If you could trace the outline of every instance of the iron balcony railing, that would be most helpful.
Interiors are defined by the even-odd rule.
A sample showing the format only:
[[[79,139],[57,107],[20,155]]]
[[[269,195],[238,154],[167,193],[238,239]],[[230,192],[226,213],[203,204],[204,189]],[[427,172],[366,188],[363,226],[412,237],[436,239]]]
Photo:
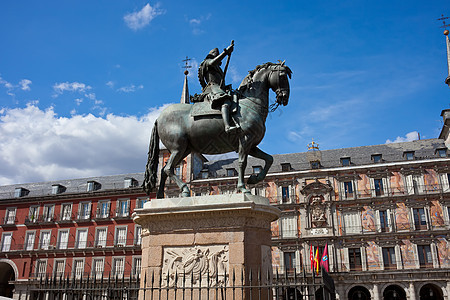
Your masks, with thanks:
[[[18,222],[17,218],[14,216],[10,216],[6,217],[3,217],[2,220],[1,225],[4,226],[13,226],[17,224]]]
[[[52,223],[56,222],[57,218],[55,215],[43,215],[35,217],[33,216],[27,216],[25,219],[25,225],[38,225],[48,223]]]
[[[117,208],[115,211],[114,218],[126,218],[130,217],[130,211],[129,207],[125,207],[127,208]]]

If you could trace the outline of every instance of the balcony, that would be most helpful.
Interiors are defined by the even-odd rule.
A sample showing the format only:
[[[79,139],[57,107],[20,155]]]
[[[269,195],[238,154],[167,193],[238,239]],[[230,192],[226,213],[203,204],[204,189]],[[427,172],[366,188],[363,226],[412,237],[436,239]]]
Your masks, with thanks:
[[[55,217],[57,223],[70,223],[75,219],[75,215],[71,213],[66,213]]]
[[[109,220],[110,218],[110,211],[109,206],[107,211],[106,211],[99,209],[96,210],[94,218],[96,221],[103,220]]]
[[[130,218],[130,211],[128,207],[124,209],[121,208],[117,209],[116,210],[113,218],[116,219],[126,219]]]
[[[25,218],[25,225],[28,226],[44,225],[47,224],[55,223],[57,220],[56,216],[52,216],[54,215],[50,216],[45,216],[31,217],[29,216]]]
[[[80,213],[76,216],[75,221],[75,222],[80,223],[87,222],[91,222],[91,211],[89,211],[87,212]]]
[[[299,197],[295,195],[291,195],[293,196],[276,196],[268,197],[269,200],[271,204],[284,205],[295,204],[299,203]]]
[[[296,239],[298,236],[298,231],[296,230],[279,230],[279,232],[277,231],[272,231],[272,239]]]
[[[16,217],[14,216],[3,217],[1,224],[0,223],[1,227],[13,227],[17,225],[18,221]]]

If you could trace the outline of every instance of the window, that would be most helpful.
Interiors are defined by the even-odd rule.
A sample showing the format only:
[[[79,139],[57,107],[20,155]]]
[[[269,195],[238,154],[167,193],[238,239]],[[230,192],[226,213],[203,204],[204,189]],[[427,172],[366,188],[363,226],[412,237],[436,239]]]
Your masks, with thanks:
[[[102,219],[107,218],[109,217],[110,207],[110,202],[108,201],[101,201],[99,202],[98,203],[97,209],[97,213],[96,217]]]
[[[59,279],[58,277],[64,277],[65,265],[66,264],[65,260],[55,260],[54,267],[54,276],[55,276]]]
[[[447,157],[447,149],[445,148],[438,148],[440,149],[436,149],[436,154],[437,152],[438,157],[445,158]]]
[[[286,172],[291,171],[291,164],[289,163],[283,163],[281,164],[282,172]]]
[[[288,273],[294,273],[295,267],[296,265],[295,252],[284,252],[284,263],[285,271]]]
[[[405,177],[406,183],[406,187],[408,194],[419,194],[423,193],[425,185],[423,176],[419,174],[414,174],[416,175],[408,175]]]
[[[234,168],[230,168],[226,170],[227,173],[227,177],[232,177],[236,175],[236,170]]]
[[[127,188],[136,187],[138,184],[137,180],[133,178],[125,178],[124,181],[124,188]]]
[[[113,268],[112,273],[113,277],[122,277],[124,272],[124,265],[125,259],[124,257],[116,258],[118,257],[114,258],[113,259]]]
[[[383,247],[382,250],[383,260],[384,268],[387,269],[395,269],[396,267],[395,247]]]
[[[427,228],[427,224],[426,220],[425,209],[423,208],[413,208],[413,212],[414,226],[416,230],[426,230]]]
[[[136,225],[135,232],[135,245],[141,245],[142,243],[142,239],[141,235],[142,231],[142,227],[138,225]]]
[[[261,173],[262,169],[262,167],[260,166],[254,166],[253,169],[253,174],[256,174],[254,175]]]
[[[380,196],[384,195],[383,179],[374,179],[374,183],[375,193],[376,196]]]
[[[143,208],[145,203],[150,200],[147,198],[140,198],[138,199],[137,200],[137,207],[135,208]]]
[[[281,188],[282,196],[281,203],[288,203],[290,202],[289,187],[290,186],[282,186]]]
[[[52,194],[54,195],[59,194],[64,192],[66,188],[63,186],[59,184],[54,184],[56,185],[52,185]]]
[[[11,225],[16,223],[16,208],[7,208],[6,211],[4,222],[4,224],[8,224]]]
[[[52,222],[54,219],[54,210],[55,206],[54,204],[50,204],[48,205],[44,205],[43,210],[43,222]]]
[[[200,176],[201,174],[201,179],[207,179],[209,174],[208,173],[210,172],[206,171],[201,171]]]
[[[373,154],[372,157],[372,159],[374,163],[378,163],[382,161],[382,155],[380,154]]]
[[[48,260],[38,260],[37,262],[36,260],[36,264],[35,271],[36,277],[44,277],[46,273],[47,261]]]
[[[352,198],[354,197],[353,190],[353,182],[351,181],[347,181],[343,183],[344,187],[344,199]]]
[[[92,276],[97,279],[101,279],[103,275],[104,269],[104,259],[102,258],[95,258],[93,259]]]
[[[50,245],[51,231],[41,231],[40,240],[40,246],[39,248],[44,250],[48,250]]]
[[[380,227],[380,231],[383,232],[387,232],[391,231],[389,229],[388,212],[387,210],[380,210],[379,213]]]
[[[62,209],[61,216],[60,220],[63,221],[70,221],[72,218],[72,204],[70,203],[65,203],[67,204],[62,204]]]
[[[17,198],[27,196],[29,194],[29,190],[28,190],[24,188],[18,187],[20,188],[15,188],[15,190],[14,197]]]
[[[115,239],[116,243],[115,242],[116,246],[125,246],[126,244],[126,238],[127,228],[125,227],[117,227],[116,230],[116,235]]]
[[[81,202],[79,205],[79,214],[78,219],[81,220],[88,220],[90,219],[91,203],[89,202]]]
[[[350,270],[353,271],[361,271],[362,269],[361,251],[360,248],[349,248],[348,250],[349,256],[349,260]]]
[[[28,251],[32,250],[34,249],[35,237],[35,232],[33,231],[29,232],[27,232],[25,238],[25,242],[24,249]]]
[[[404,158],[407,160],[414,160],[415,158],[415,152],[413,151],[405,151],[403,154]]]
[[[346,212],[344,213],[343,214],[345,234],[350,234],[361,233],[361,229],[360,216],[359,212]]]
[[[38,219],[39,215],[39,206],[31,206],[29,210],[28,221],[28,222],[32,223],[36,223]]]
[[[296,216],[285,216],[281,218],[281,230],[282,238],[295,238],[297,235],[297,220]]]
[[[63,230],[59,230],[58,235],[58,241],[57,248],[60,249],[67,249],[68,245],[69,231],[69,229],[65,229]]]
[[[118,217],[127,217],[129,214],[128,204],[129,200],[127,199],[119,199],[117,204],[117,208],[116,215]]]
[[[141,261],[142,261],[141,257],[135,257],[133,258],[133,262],[132,275],[135,276],[139,276],[141,273]]]
[[[10,251],[12,240],[12,233],[10,232],[6,232],[8,233],[3,233],[2,237],[1,250],[2,252],[6,252]]]
[[[73,275],[76,279],[80,279],[83,275],[84,269],[84,260],[82,259],[74,259],[73,262]]]
[[[341,158],[341,165],[344,166],[349,166],[351,165],[351,161],[350,157],[345,157]]]
[[[96,228],[96,239],[95,246],[98,247],[106,247],[107,237],[107,228]]]
[[[81,249],[86,248],[87,245],[88,229],[77,229],[76,244],[76,248]]]
[[[318,161],[311,161],[310,164],[312,169],[319,169],[320,167],[320,162]]]
[[[87,184],[87,191],[89,192],[99,190],[101,188],[101,184],[95,181],[88,181]]]
[[[182,166],[180,165],[178,165],[174,170],[175,175],[179,178],[182,179]]]
[[[419,261],[420,266],[423,267],[427,268],[428,267],[432,267],[432,257],[430,245],[418,245],[417,247],[418,251]]]

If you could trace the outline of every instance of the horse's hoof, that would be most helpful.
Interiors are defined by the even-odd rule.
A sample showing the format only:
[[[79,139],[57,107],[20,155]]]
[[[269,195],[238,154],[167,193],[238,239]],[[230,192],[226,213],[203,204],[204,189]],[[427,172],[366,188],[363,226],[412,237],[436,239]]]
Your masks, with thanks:
[[[252,175],[248,178],[247,183],[248,184],[256,184],[258,181],[259,183],[259,181],[256,175]]]

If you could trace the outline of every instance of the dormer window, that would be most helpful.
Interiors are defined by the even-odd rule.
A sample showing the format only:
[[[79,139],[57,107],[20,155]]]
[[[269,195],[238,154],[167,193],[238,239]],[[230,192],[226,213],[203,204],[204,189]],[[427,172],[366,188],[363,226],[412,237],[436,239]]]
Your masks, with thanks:
[[[447,157],[447,148],[438,148],[435,153],[436,153],[438,157],[445,158]]]
[[[380,154],[373,154],[372,156],[372,160],[375,164],[376,163],[382,162],[382,155]]]
[[[95,181],[88,181],[87,184],[87,191],[89,192],[99,190],[101,188],[101,184]]]
[[[53,185],[52,186],[52,194],[54,195],[59,194],[64,192],[66,188],[63,186],[59,184],[55,184]]]
[[[232,177],[236,175],[236,170],[233,168],[230,168],[226,169],[227,178],[228,177]]]
[[[257,174],[261,173],[262,169],[262,167],[260,166],[253,166],[253,174]]]
[[[350,157],[345,157],[341,158],[341,165],[344,166],[349,166],[351,165],[351,161]]]
[[[415,152],[413,151],[406,151],[403,153],[403,157],[407,160],[414,160],[415,158]]]
[[[28,195],[30,191],[24,188],[20,187],[15,189],[14,197],[16,198],[23,197]]]
[[[290,163],[283,163],[281,164],[282,172],[287,172],[292,170],[291,165]]]
[[[138,185],[138,181],[136,179],[127,177],[127,178],[124,179],[124,188],[128,188],[135,187]]]

